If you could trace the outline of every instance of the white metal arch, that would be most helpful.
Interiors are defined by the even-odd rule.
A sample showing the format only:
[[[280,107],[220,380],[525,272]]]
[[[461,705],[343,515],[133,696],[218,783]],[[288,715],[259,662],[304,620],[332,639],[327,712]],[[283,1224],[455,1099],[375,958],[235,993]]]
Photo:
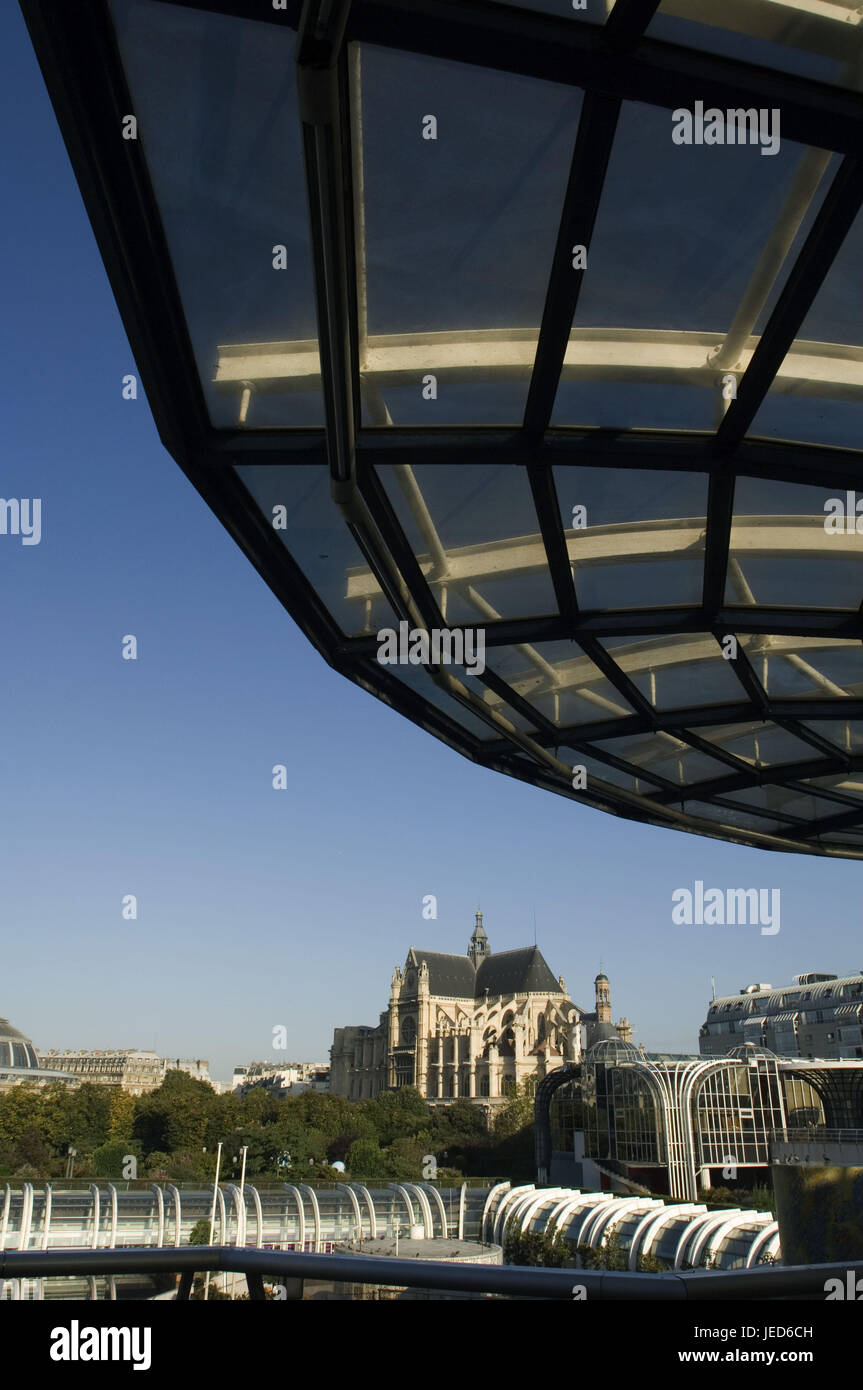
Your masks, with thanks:
[[[174,1210],[174,1246],[180,1246],[182,1242],[182,1221],[181,1198],[178,1188],[173,1184],[169,1184],[167,1190],[171,1196]]]
[[[513,1201],[527,1193],[532,1193],[535,1189],[534,1183],[511,1188],[504,1196],[495,1213],[493,1233],[493,1243],[501,1244],[504,1236],[505,1228],[508,1217],[507,1209]]]
[[[630,1252],[631,1260],[631,1268],[635,1269],[637,1260],[642,1255],[646,1257],[657,1240],[661,1239],[669,1223],[683,1216],[698,1212],[704,1212],[706,1208],[690,1203],[666,1204],[660,1201],[659,1206],[653,1211],[646,1214],[633,1236]]]
[[[162,1189],[157,1183],[151,1184],[151,1190],[155,1195],[156,1201],[157,1223],[157,1248],[163,1247],[165,1232],[165,1213],[164,1194]]]
[[[530,1224],[538,1212],[542,1212],[544,1206],[552,1203],[552,1207],[558,1203],[563,1190],[557,1187],[540,1190],[537,1194],[529,1199],[521,1214],[521,1232],[528,1232]],[[546,1211],[546,1221],[543,1225],[547,1224],[548,1214]]]
[[[263,1213],[260,1193],[255,1185],[249,1184],[246,1190],[251,1193],[256,1215],[256,1248],[260,1249],[263,1242]]]
[[[505,1227],[510,1225],[524,1232],[524,1213],[537,1199],[536,1189],[520,1195],[509,1208],[506,1219]],[[542,1200],[545,1191],[541,1189],[538,1200]]]
[[[110,1248],[115,1248],[116,1244],[119,1211],[118,1208],[118,1195],[116,1186],[109,1183],[108,1188],[110,1195],[110,1222],[111,1220],[109,1242]]]
[[[548,1222],[546,1229],[553,1237],[559,1230],[570,1243],[580,1243],[581,1234],[587,1221],[591,1219],[594,1208],[607,1202],[608,1198],[606,1194],[599,1193],[595,1194],[578,1192],[570,1199],[561,1204],[554,1219]],[[577,1232],[571,1236],[572,1224],[578,1218]],[[566,1230],[563,1229],[566,1221]]]
[[[690,1246],[690,1262],[694,1267],[704,1259],[705,1265],[709,1259],[712,1248],[712,1238],[718,1229],[723,1228],[729,1221],[732,1225],[744,1214],[738,1209],[734,1211],[724,1211],[712,1215],[705,1221],[700,1224],[698,1231]]]
[[[12,1199],[12,1190],[11,1185],[7,1182],[5,1189],[3,1208],[2,1221],[0,1221],[0,1251],[5,1250],[5,1245]]]
[[[758,1257],[764,1247],[768,1246],[774,1237],[778,1238],[778,1223],[772,1219],[759,1234],[753,1242],[746,1261],[746,1267],[752,1267],[758,1263]]]
[[[341,1193],[345,1193],[349,1199],[353,1213],[354,1223],[354,1239],[361,1239],[363,1234],[362,1218],[359,1204],[356,1193],[349,1184],[343,1183],[338,1183],[337,1190]]]
[[[389,1190],[399,1194],[404,1202],[407,1213],[407,1222],[408,1226],[415,1225],[414,1212],[409,1193],[404,1185],[395,1183],[388,1184]]]
[[[309,1200],[312,1208],[314,1221],[314,1228],[313,1249],[314,1253],[319,1253],[321,1248],[321,1238],[322,1234],[320,1210],[317,1195],[314,1188],[306,1184],[299,1184],[299,1190],[303,1195],[308,1194]]]
[[[91,1246],[94,1250],[98,1248],[99,1229],[101,1217],[100,1196],[99,1187],[95,1184],[91,1184],[89,1188],[92,1199],[92,1218],[93,1228]]]
[[[638,1203],[644,1199],[637,1197],[624,1198],[617,1194],[610,1194],[604,1202],[598,1204],[588,1219],[584,1224],[580,1238],[580,1243],[588,1244],[593,1248],[601,1248],[602,1240],[607,1224],[621,1208],[625,1211],[634,1203]]]
[[[706,1224],[710,1223],[716,1214],[703,1206],[699,1215],[695,1221],[684,1228],[679,1238],[675,1252],[674,1269],[682,1268],[685,1256],[692,1254],[692,1246],[697,1232]],[[691,1257],[688,1263],[693,1264]]]
[[[488,1193],[484,1205],[480,1224],[481,1238],[485,1240],[487,1229],[487,1222],[491,1219],[501,1195],[509,1191],[511,1185],[508,1180],[494,1185]]]
[[[448,1234],[448,1222],[445,1205],[437,1188],[427,1182],[420,1185],[427,1194],[434,1199],[440,1217],[441,1225],[441,1235],[444,1239]]]
[[[286,1194],[293,1194],[294,1200],[296,1204],[298,1213],[298,1223],[297,1244],[300,1250],[304,1250],[305,1246],[305,1216],[303,1199],[300,1191],[295,1185],[286,1185]],[[285,1217],[287,1218],[288,1212],[287,1204],[286,1202]],[[287,1230],[287,1219],[285,1224]]]
[[[53,1191],[50,1183],[46,1183],[43,1199],[42,1230],[41,1249],[45,1251],[48,1247],[49,1232],[52,1214],[53,1196]],[[40,1287],[42,1282],[40,1278]]]
[[[359,1184],[352,1185],[362,1198],[368,1211],[369,1217],[369,1228],[370,1238],[374,1239],[377,1238],[377,1221],[373,1197],[367,1186]]]
[[[433,1217],[428,1197],[424,1189],[416,1183],[407,1183],[406,1186],[408,1190],[416,1195],[423,1222],[424,1233],[426,1238],[432,1238],[434,1233],[433,1226]]]

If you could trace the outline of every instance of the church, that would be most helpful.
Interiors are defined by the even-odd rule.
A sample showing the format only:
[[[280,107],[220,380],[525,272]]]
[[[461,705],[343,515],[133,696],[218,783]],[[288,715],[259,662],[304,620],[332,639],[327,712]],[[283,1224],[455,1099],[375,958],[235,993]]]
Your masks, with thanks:
[[[478,911],[466,955],[438,953],[411,946],[403,967],[395,967],[388,1006],[377,1027],[352,1026],[335,1029],[331,1057],[331,1092],[353,1099],[372,1098],[383,1090],[414,1086],[431,1103],[446,1103],[465,1097],[491,1110],[521,1083],[534,1083],[566,1061],[579,1062],[583,1051],[601,1038],[631,1039],[631,1027],[625,1018],[612,1025],[609,980],[602,972],[595,978],[595,1011],[588,1014],[569,999],[563,977],[555,978],[537,945],[493,954],[484,928],[482,912]]]

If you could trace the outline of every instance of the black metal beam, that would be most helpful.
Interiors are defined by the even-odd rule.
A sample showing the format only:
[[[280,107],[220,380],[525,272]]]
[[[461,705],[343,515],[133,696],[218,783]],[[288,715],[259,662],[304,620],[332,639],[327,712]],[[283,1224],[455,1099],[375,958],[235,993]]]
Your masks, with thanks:
[[[707,704],[666,711],[654,711],[629,717],[613,717],[609,719],[558,728],[555,737],[561,743],[571,743],[574,739],[585,742],[629,737],[651,731],[676,732],[683,729],[690,730],[701,727],[755,722],[757,717],[748,701],[735,703]],[[839,717],[853,721],[863,718],[863,699],[849,698],[843,701],[818,699],[795,699],[773,700],[770,705],[770,719],[781,723],[784,719],[833,720]],[[854,758],[855,754],[846,754],[842,756]]]
[[[633,610],[582,611],[570,618],[552,615],[486,621],[484,625],[486,647],[532,644],[570,639],[577,642],[582,633],[592,637],[631,637],[635,642],[653,636],[705,633],[705,619],[701,609],[648,608]],[[717,617],[716,630],[733,635],[815,636],[860,640],[863,636],[863,618],[854,611],[784,609],[759,606],[740,609],[721,609]],[[375,652],[377,641],[373,635],[346,638],[338,654],[342,658],[360,660]],[[837,698],[835,713],[840,715],[845,703]],[[470,627],[465,623],[451,625],[454,629]]]
[[[298,34],[296,57],[299,111],[303,132],[303,146],[312,243],[322,387],[331,478],[336,486],[353,478],[358,389],[358,354],[355,297],[356,276],[353,272],[353,234],[349,198],[350,140],[349,123],[344,105],[344,35],[352,0],[306,0]]]
[[[863,825],[863,804],[855,809],[810,822],[803,828],[796,831],[791,835],[792,839],[809,841],[817,838],[824,834],[844,829]]]
[[[737,389],[737,396],[730,404],[717,432],[717,445],[723,449],[732,448],[746,433],[787,354],[863,203],[863,160],[848,156],[842,163],[827,194]]]
[[[710,801],[714,796],[732,795],[737,791],[759,786],[782,786],[805,779],[841,773],[846,770],[847,765],[844,759],[821,759],[754,768],[749,772],[713,778],[688,785],[685,789],[686,800]],[[863,755],[854,755],[854,761],[858,768],[863,768]],[[817,797],[817,789],[806,786],[805,794]],[[656,796],[657,801],[673,800],[664,793]]]
[[[538,339],[537,350],[524,413],[523,428],[527,438],[533,439],[542,435],[549,423],[585,270],[574,266],[574,251],[577,246],[586,248],[588,256],[621,106],[620,100],[588,92],[584,98],[570,170]]]
[[[561,617],[564,623],[570,624],[574,622],[577,612],[577,601],[560,507],[551,467],[547,465],[529,465],[528,478],[539,523],[550,574]]]
[[[605,22],[604,31],[607,42],[616,50],[624,51],[633,46],[643,36],[660,5],[660,0],[615,0],[614,6]]]
[[[729,470],[718,468],[711,474],[708,491],[702,602],[705,626],[709,627],[717,622],[719,612],[724,603],[731,529],[733,516],[734,476]]]
[[[578,640],[581,648],[635,711],[651,728],[655,727],[656,712],[653,706],[629,677],[625,674],[602,644],[592,636],[581,633]]]
[[[726,658],[730,667],[751,701],[755,717],[760,717],[766,720],[770,718],[770,702],[766,692],[757,677],[743,647],[737,644],[736,656]],[[724,637],[728,635],[715,628],[713,634],[721,651]]]
[[[535,13],[486,0],[466,0],[456,6],[444,0],[366,0],[353,11],[348,31],[349,37],[458,62],[469,63],[600,92],[617,99],[647,102],[672,110],[693,105],[696,100],[721,108],[782,108],[782,135],[788,140],[847,153],[860,148],[863,131],[863,97],[843,88],[704,51],[690,49],[643,37],[633,53],[614,52],[602,26],[574,23],[569,17]]]

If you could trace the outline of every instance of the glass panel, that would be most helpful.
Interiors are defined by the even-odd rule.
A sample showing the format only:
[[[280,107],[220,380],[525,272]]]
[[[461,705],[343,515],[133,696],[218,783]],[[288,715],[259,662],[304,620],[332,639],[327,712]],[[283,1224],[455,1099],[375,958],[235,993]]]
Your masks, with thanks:
[[[580,90],[501,72],[365,45],[354,71],[354,91],[361,86],[362,126],[354,141],[361,150],[364,211],[358,241],[361,367],[379,392],[378,411],[386,407],[395,424],[521,422],[582,102]],[[366,420],[374,419],[367,389]]]
[[[693,604],[701,602],[707,482],[705,474],[664,471],[555,466],[554,478],[580,606],[585,609],[638,607]]]
[[[771,765],[809,760],[816,755],[812,747],[785,730],[769,723],[754,722],[749,724],[710,726],[698,730],[704,738],[744,761],[759,765]]]
[[[863,55],[861,44],[860,13],[854,4],[828,0],[823,3],[810,3],[806,0],[769,0],[664,0],[646,32],[651,37],[821,81],[851,87],[860,85],[854,65]]]
[[[398,620],[332,501],[328,468],[314,465],[240,465],[235,470],[264,515],[342,629],[349,635],[377,632],[382,627],[398,628]]]
[[[786,824],[774,824],[762,817],[749,814],[727,803],[720,805],[702,801],[686,800],[686,813],[718,823],[763,834],[783,834],[788,828]]]
[[[833,514],[826,506],[832,494],[828,489],[740,477],[736,483],[725,600],[729,605],[774,604],[778,606],[857,609],[863,596],[863,548],[854,534],[836,534],[825,529]]]
[[[806,720],[806,726],[831,742],[840,750],[859,752],[863,746],[863,727],[859,721],[837,720]]]
[[[578,725],[616,716],[627,717],[633,713],[631,707],[588,657],[582,654],[576,644],[569,642],[545,642],[528,646],[490,649],[487,653],[487,662],[500,675],[547,720],[559,727]]]
[[[597,741],[596,747],[643,768],[648,776],[652,774],[681,786],[728,775],[727,766],[668,734],[656,733]]]
[[[777,296],[828,184],[823,175],[830,156],[783,139],[767,158],[757,148],[726,144],[678,144],[673,137],[681,126],[672,111],[638,103],[625,103],[620,117],[551,423],[715,430],[724,413],[723,378],[748,353],[747,336],[759,327],[759,302],[741,330],[740,344],[727,367],[712,366],[712,355],[725,341],[769,238],[790,201],[793,205],[787,252],[771,292]]]
[[[750,428],[754,435],[858,448],[863,430],[863,351],[858,292],[859,268],[863,254],[863,216],[861,212],[848,233],[773,384]],[[850,31],[859,43],[861,30]]]
[[[813,698],[819,695],[829,695],[841,698],[847,695],[860,695],[863,690],[863,647],[860,642],[830,638],[813,638],[742,635],[739,640],[761,683],[769,696],[777,698]]]
[[[526,472],[518,468],[461,464],[454,465],[424,465],[413,470],[406,465],[387,465],[379,468],[379,477],[447,622],[462,623],[558,612]]]
[[[306,426],[323,424],[310,241],[294,64],[295,34],[288,29],[145,0],[111,0],[111,7],[142,146],[152,180],[212,423],[217,426]],[[246,385],[250,392],[244,421],[241,416]],[[273,267],[278,257],[286,268]]]
[[[649,796],[656,791],[657,785],[648,778],[635,778],[600,760],[577,749],[568,747],[559,749],[559,757],[573,766],[584,766],[587,773],[587,786],[584,790],[589,793],[593,781],[604,782],[637,794]]]
[[[785,815],[799,818],[805,821],[813,818],[832,814],[841,809],[838,803],[811,796],[803,798],[798,790],[787,787],[772,785],[766,785],[734,791],[733,798],[736,802],[756,807],[781,817]]]
[[[437,686],[424,667],[401,664],[390,668],[391,672],[398,680],[439,709],[477,738],[491,741],[497,736],[493,728],[471,712],[460,702],[452,698]],[[452,673],[473,692],[481,698],[485,690],[474,680],[464,680],[465,672],[459,668],[452,668]]]
[[[692,634],[683,636],[658,639],[602,639],[602,643],[619,666],[645,697],[658,709],[679,709],[744,699],[744,692],[728,661],[721,656],[720,649],[712,636]]]

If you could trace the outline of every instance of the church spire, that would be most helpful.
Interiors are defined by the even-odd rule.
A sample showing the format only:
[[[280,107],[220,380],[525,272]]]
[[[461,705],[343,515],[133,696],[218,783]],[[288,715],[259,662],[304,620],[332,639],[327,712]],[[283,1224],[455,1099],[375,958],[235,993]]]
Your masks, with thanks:
[[[486,934],[483,925],[483,915],[480,909],[476,911],[475,926],[467,953],[476,968],[481,960],[491,954]]]

